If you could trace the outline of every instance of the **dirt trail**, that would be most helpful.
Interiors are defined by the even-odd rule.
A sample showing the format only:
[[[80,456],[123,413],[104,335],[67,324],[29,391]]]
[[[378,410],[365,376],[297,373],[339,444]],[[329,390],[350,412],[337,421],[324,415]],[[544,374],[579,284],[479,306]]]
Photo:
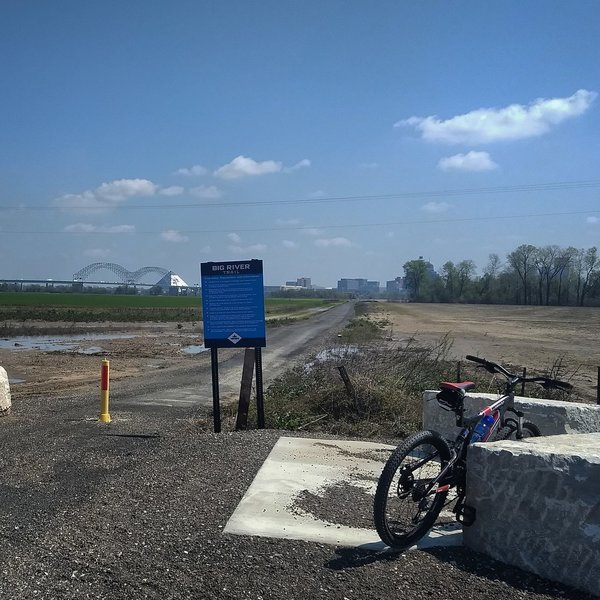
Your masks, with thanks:
[[[203,344],[201,325],[148,323],[148,324],[112,323],[107,324],[89,324],[73,329],[73,324],[63,324],[65,333],[109,333],[132,336],[127,338],[92,340],[78,343],[75,349],[60,351],[27,350],[19,347],[0,348],[0,364],[6,369],[11,380],[24,380],[20,383],[11,385],[13,400],[32,396],[66,394],[81,392],[96,393],[98,389],[101,359],[108,358],[111,362],[111,391],[131,397],[143,391],[149,402],[151,394],[168,390],[171,395],[179,393],[207,405],[211,399],[210,380],[210,353],[185,354],[184,347]],[[352,303],[346,303],[325,311],[319,310],[310,318],[267,329],[267,347],[263,352],[264,380],[266,384],[285,369],[294,357],[308,352],[338,332],[354,313]],[[220,350],[219,355],[222,396],[224,403],[238,394],[243,350]],[[98,346],[102,348],[93,354],[82,354],[80,350]],[[44,331],[48,324],[38,323],[39,330]]]
[[[518,367],[526,366],[530,372],[547,372],[559,361],[563,361],[560,376],[572,380],[580,399],[591,402],[596,398],[597,368],[600,364],[600,308],[530,307],[487,305],[396,304],[376,303],[379,318],[387,318],[390,335],[395,342],[412,337],[424,343],[432,343],[448,333],[453,339],[452,354],[457,361],[469,353]],[[10,378],[26,381],[10,387],[14,399],[37,395],[62,394],[85,390],[95,393],[98,387],[100,360],[104,357],[111,359],[111,383],[113,390],[121,389],[130,396],[140,390],[196,388],[203,386],[203,404],[210,400],[210,358],[207,352],[199,355],[183,354],[182,347],[202,344],[201,325],[184,324],[180,329],[175,323],[121,324],[84,324],[77,331],[109,332],[134,336],[130,338],[91,341],[82,347],[101,346],[103,350],[95,355],[80,354],[76,351],[52,352],[0,349],[0,363],[8,372]],[[288,325],[268,329],[268,345],[264,352],[265,383],[277,375],[300,354],[306,353],[342,328],[344,321],[352,315],[351,305],[347,304]],[[224,401],[238,393],[242,351],[220,351],[222,393]],[[72,333],[73,324],[63,324],[64,330]]]

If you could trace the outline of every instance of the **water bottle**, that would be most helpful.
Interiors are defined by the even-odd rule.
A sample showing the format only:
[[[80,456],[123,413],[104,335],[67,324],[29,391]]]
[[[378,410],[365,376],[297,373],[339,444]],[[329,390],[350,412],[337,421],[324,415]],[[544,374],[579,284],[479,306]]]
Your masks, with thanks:
[[[493,424],[495,423],[495,418],[491,415],[486,415],[480,420],[474,429],[471,438],[470,443],[478,442],[484,440]]]

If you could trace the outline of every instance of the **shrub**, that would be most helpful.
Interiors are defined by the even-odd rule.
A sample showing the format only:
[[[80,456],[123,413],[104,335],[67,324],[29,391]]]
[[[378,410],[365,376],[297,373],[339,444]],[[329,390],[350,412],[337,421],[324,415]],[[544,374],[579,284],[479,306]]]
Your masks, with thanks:
[[[447,357],[451,344],[446,336],[436,344],[429,346],[417,346],[413,339],[401,345],[364,343],[351,345],[346,344],[322,350],[311,357],[309,361],[298,364],[275,381],[265,392],[265,416],[267,426],[275,428],[315,430],[365,436],[403,436],[420,428],[421,422],[422,393],[424,389],[437,388],[440,380],[448,379],[455,370],[455,364],[450,362]],[[352,388],[347,389],[341,378],[339,368],[343,364],[349,376]]]

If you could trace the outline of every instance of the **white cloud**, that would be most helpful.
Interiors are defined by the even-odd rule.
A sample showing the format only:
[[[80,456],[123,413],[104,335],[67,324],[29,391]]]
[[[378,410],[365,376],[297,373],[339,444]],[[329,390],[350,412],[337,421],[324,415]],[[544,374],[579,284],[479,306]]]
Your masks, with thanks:
[[[103,183],[94,190],[87,190],[78,194],[67,194],[55,199],[54,203],[59,207],[76,211],[80,209],[84,210],[95,209],[101,211],[110,209],[119,203],[136,196],[150,196],[154,195],[158,188],[153,182],[145,179],[121,179],[106,183]]]
[[[307,227],[305,228],[301,228],[300,231],[306,235],[313,236],[318,236],[323,234],[322,230],[312,227]]]
[[[166,196],[174,196],[181,195],[185,190],[183,187],[179,186],[171,186],[167,187],[164,187],[159,190],[159,194]]]
[[[84,233],[96,232],[99,228],[91,224],[78,223],[74,224],[65,226],[64,230],[65,232]]]
[[[229,251],[235,254],[242,255],[250,255],[253,253],[261,253],[267,250],[267,246],[263,244],[257,244],[244,247],[233,245],[228,246]]]
[[[276,225],[280,226],[293,225],[298,225],[301,221],[301,219],[297,218],[293,218],[289,219],[277,219],[276,221]]]
[[[290,167],[287,167],[283,169],[284,172],[289,173],[297,170],[303,168],[307,168],[311,166],[311,161],[308,159],[303,159],[294,165]]]
[[[395,236],[395,232],[391,231],[390,231],[386,233],[386,237],[390,239],[394,238]]]
[[[240,236],[236,233],[232,233],[234,232],[227,234],[228,239],[235,244],[238,244],[238,246],[241,242],[242,241]]]
[[[157,188],[155,184],[148,180],[142,179],[121,179],[107,183],[103,183],[94,191],[97,197],[113,202],[120,202],[134,196],[150,196],[154,194]]]
[[[316,246],[323,247],[349,247],[353,244],[347,238],[341,237],[334,237],[336,238],[322,239],[318,239],[314,242]]]
[[[78,223],[69,225],[64,228],[64,232],[77,233],[106,233],[110,234],[135,233],[135,226],[131,225],[118,225],[105,227],[82,223]]]
[[[85,191],[79,194],[66,194],[54,200],[54,204],[64,209],[70,209],[74,210],[81,209],[106,209],[111,207],[105,202],[99,201],[98,199],[92,191]]]
[[[465,154],[458,154],[443,158],[439,161],[438,166],[442,171],[466,171],[479,172],[493,170],[499,167],[491,158],[487,152],[470,151]]]
[[[174,175],[191,176],[203,176],[208,174],[208,169],[201,165],[195,165],[188,168],[181,168],[175,171]]]
[[[441,121],[437,116],[419,117],[415,116],[396,122],[394,127],[412,126],[419,131],[423,139],[432,142],[478,144],[490,143],[503,140],[517,140],[541,135],[547,132],[554,126],[567,119],[581,115],[589,109],[597,96],[596,92],[580,89],[571,96],[564,98],[538,99],[527,105],[513,104],[503,108],[482,108]]]
[[[289,240],[283,240],[282,242],[283,246],[287,248],[294,249],[298,247],[298,245],[296,242]]]
[[[216,199],[222,197],[223,193],[220,189],[213,185],[208,186],[200,185],[189,190],[191,194],[197,197],[208,199]]]
[[[316,191],[308,194],[308,198],[313,199],[317,199],[329,197],[327,193],[321,190]]]
[[[451,208],[451,205],[445,202],[434,202],[432,201],[420,207],[422,208],[420,209],[430,213],[442,213],[448,211],[449,208]]]
[[[587,216],[586,222],[590,224],[596,224],[600,222],[600,218],[595,216],[589,216],[588,218]]]
[[[161,232],[160,236],[162,240],[169,242],[176,243],[183,243],[189,241],[189,237],[175,230],[168,230]]]
[[[95,249],[89,249],[84,251],[84,256],[91,258],[105,258],[111,255],[111,251],[107,249],[93,248]]]
[[[227,164],[220,167],[213,172],[214,176],[225,179],[235,179],[248,176],[256,176],[279,172],[282,170],[282,163],[278,161],[268,160],[269,161],[258,162],[251,158],[240,155]]]

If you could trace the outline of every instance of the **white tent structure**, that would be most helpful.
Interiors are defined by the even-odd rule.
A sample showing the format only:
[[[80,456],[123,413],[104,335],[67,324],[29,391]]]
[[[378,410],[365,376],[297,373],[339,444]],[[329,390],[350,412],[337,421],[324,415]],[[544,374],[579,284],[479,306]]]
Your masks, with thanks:
[[[170,295],[178,295],[182,293],[185,288],[186,293],[187,291],[188,285],[180,276],[170,270],[169,272],[156,283],[156,286],[160,287],[163,291]]]

